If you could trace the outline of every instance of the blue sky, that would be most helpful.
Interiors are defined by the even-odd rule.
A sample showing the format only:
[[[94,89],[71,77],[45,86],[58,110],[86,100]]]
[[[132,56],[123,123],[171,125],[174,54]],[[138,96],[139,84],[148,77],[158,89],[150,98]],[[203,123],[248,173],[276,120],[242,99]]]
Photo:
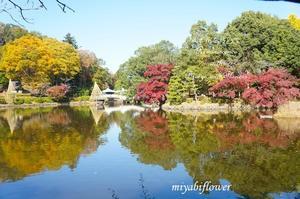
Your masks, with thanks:
[[[54,2],[56,1],[45,0],[48,4],[48,11],[36,11],[28,13],[27,16],[34,19],[33,24],[29,24],[23,23],[27,29],[41,32],[41,33],[61,40],[65,34],[69,32],[75,36],[80,46],[95,52],[97,56],[103,58],[106,62],[109,69],[114,72],[118,69],[119,65],[128,59],[138,47],[156,43],[163,39],[173,42],[176,46],[180,47],[188,35],[191,26],[199,20],[203,20],[216,23],[221,31],[232,19],[238,16],[244,11],[251,10],[260,11],[274,15],[285,19],[289,13],[300,15],[300,4],[284,2],[268,2],[252,0],[144,0],[63,0],[77,12],[73,13],[71,12],[65,13],[61,12]],[[14,22],[3,14],[0,14],[0,21],[8,23]]]

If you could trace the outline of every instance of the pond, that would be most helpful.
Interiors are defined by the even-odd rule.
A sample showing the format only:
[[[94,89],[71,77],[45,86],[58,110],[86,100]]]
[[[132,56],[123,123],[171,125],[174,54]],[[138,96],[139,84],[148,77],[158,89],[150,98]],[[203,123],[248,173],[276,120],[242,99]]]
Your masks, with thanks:
[[[130,110],[113,112],[97,110],[89,107],[61,107],[57,108],[14,109],[0,110],[0,198],[10,199],[29,198],[57,199],[66,198],[93,198],[97,199],[116,198],[122,199],[151,198],[233,198],[300,198],[300,184],[300,121],[287,119],[283,120],[259,119],[258,113],[229,113],[186,115],[175,113]],[[206,182],[231,188],[227,190],[211,190],[205,189],[203,193],[198,190],[175,189],[173,185],[200,185]]]

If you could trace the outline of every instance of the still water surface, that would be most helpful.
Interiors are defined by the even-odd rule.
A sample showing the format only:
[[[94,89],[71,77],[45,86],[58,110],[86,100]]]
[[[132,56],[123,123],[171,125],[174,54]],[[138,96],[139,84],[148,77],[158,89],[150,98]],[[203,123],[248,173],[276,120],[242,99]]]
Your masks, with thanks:
[[[45,199],[78,198],[107,199],[111,198],[128,199],[145,198],[149,199],[180,198],[233,198],[285,198],[289,199],[300,198],[300,120],[261,120],[256,113],[199,115],[195,116],[172,113],[161,113],[149,111],[140,112],[136,111],[116,112],[107,113],[88,107],[72,108],[68,107],[60,108],[17,109],[0,110],[0,198],[10,199],[29,198]],[[200,194],[194,190],[183,194],[177,191],[172,191],[172,185],[190,185],[197,181],[200,182],[209,181],[213,184],[232,185],[231,191],[225,191],[221,192],[213,191]]]

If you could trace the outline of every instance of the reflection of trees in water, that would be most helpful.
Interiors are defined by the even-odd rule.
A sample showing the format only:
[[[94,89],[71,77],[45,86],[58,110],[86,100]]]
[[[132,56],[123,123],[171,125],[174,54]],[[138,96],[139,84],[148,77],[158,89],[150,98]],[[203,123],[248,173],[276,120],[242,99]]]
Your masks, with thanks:
[[[1,112],[2,117],[7,121],[11,134],[12,133],[17,129],[19,125],[19,121],[22,120],[22,117],[16,114],[14,110],[9,108],[9,109],[6,110]]]
[[[230,153],[219,153],[216,155],[206,164],[204,169],[207,176],[216,181],[221,178],[229,180],[232,184],[235,191],[246,196],[251,196],[251,198],[267,198],[267,193],[288,192],[297,191],[297,186],[300,181],[299,167],[300,157],[298,152],[296,151],[300,149],[300,142],[298,141],[285,149],[279,148],[270,148],[263,145],[254,144],[248,145],[238,145],[231,150]]]
[[[109,128],[109,124],[106,117],[102,118],[101,125],[95,125],[94,121],[89,110],[65,108],[54,108],[52,109],[41,109],[40,111],[33,109],[30,116],[28,109],[20,110],[13,110],[16,115],[22,116],[23,120],[19,121],[19,127],[15,130],[14,134],[8,134],[2,133],[6,129],[8,124],[2,121],[0,147],[0,181],[18,180],[28,175],[40,172],[46,170],[56,170],[67,164],[71,168],[75,168],[80,154],[89,154],[95,151],[103,141],[98,137]]]
[[[177,163],[183,163],[190,176],[196,181],[210,180],[217,184],[219,179],[228,179],[233,185],[233,190],[241,194],[256,198],[265,198],[267,193],[274,192],[288,192],[296,190],[296,186],[300,181],[299,167],[300,157],[299,126],[295,126],[293,122],[285,121],[284,125],[279,121],[259,119],[255,113],[237,115],[229,114],[186,116],[181,114],[146,111],[139,113],[131,110],[125,113],[117,112],[106,115],[98,111],[96,121],[92,112],[89,108],[78,107],[74,108],[20,109],[12,109],[10,113],[0,110],[0,181],[17,180],[31,174],[41,172],[47,169],[53,170],[58,169],[65,165],[74,168],[80,155],[93,153],[104,141],[98,138],[109,128],[110,123],[115,123],[122,129],[119,138],[121,144],[129,149],[138,156],[138,160],[143,163],[159,165],[165,169],[171,170],[176,167]],[[7,120],[17,121],[15,125]],[[13,134],[9,133],[13,125]]]
[[[122,131],[119,138],[121,143],[126,147],[130,149],[134,154],[138,154],[138,160],[146,164],[156,164],[161,166],[165,169],[169,170],[176,167],[176,154],[174,150],[174,146],[170,138],[168,131],[168,125],[166,116],[163,112],[158,112],[146,111],[135,117],[130,119],[121,125]]]
[[[287,147],[291,141],[297,139],[299,136],[300,131],[291,133],[292,132],[279,128],[278,123],[273,120],[263,120],[258,117],[256,113],[251,113],[243,116],[242,118],[234,115],[230,115],[231,120],[225,120],[222,118],[226,118],[226,115],[222,115],[215,116],[216,121],[213,130],[214,134],[222,141],[222,148],[229,148],[237,144],[250,144],[255,142],[268,145],[274,147]]]
[[[103,110],[96,109],[98,108],[95,106],[89,106],[91,112],[94,120],[96,124],[97,125],[103,116],[104,118],[105,116],[105,114]]]
[[[217,184],[220,179],[228,179],[233,185],[233,189],[240,194],[258,198],[265,198],[267,193],[276,192],[288,192],[296,190],[296,185],[300,182],[299,165],[300,159],[299,150],[300,145],[298,140],[300,132],[296,129],[282,129],[275,120],[261,120],[255,113],[236,115],[230,114],[188,116],[175,113],[169,113],[165,115],[158,113],[147,111],[127,121],[121,125],[120,141],[126,147],[130,149],[133,153],[138,155],[138,160],[144,163],[159,165],[166,169],[171,169],[175,167],[178,162],[182,162],[193,179],[199,181],[210,180]]]

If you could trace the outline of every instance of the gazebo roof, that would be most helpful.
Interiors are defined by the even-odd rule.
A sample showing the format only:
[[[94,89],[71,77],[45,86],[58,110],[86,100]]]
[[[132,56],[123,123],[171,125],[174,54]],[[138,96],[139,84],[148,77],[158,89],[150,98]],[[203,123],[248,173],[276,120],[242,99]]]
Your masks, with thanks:
[[[112,90],[109,88],[106,89],[101,92],[106,93],[115,93],[117,91]]]

